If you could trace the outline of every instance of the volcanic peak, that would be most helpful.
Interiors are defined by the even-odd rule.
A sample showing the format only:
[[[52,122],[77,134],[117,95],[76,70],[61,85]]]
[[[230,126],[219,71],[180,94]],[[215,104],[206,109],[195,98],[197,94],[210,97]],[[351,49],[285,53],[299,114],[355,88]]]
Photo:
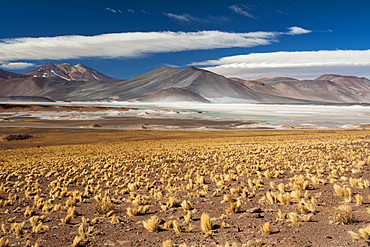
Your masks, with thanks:
[[[48,62],[22,75],[36,77],[44,77],[59,81],[61,80],[68,81],[93,81],[112,80],[113,78],[107,76],[80,63],[75,66],[67,63],[56,65],[50,62]]]

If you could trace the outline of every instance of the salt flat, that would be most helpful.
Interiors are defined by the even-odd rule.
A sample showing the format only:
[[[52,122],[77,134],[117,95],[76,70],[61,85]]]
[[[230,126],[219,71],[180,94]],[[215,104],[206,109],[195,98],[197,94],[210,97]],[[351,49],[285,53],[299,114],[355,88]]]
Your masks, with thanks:
[[[168,119],[168,126],[155,126],[156,129],[168,128],[174,120],[184,119],[222,121],[240,121],[241,123],[233,127],[228,126],[225,128],[244,129],[273,128],[274,129],[285,128],[310,129],[333,128],[361,128],[370,123],[370,105],[301,105],[279,104],[264,104],[228,103],[216,104],[183,102],[165,103],[112,102],[53,102],[51,103],[41,103],[45,106],[57,106],[82,107],[81,109],[75,110],[34,110],[22,111],[14,110],[0,111],[0,118],[3,122],[23,118],[28,118],[44,120],[93,120],[113,118],[165,119]],[[85,107],[102,107],[97,111],[89,109],[84,110]],[[19,104],[26,105],[32,103],[22,102],[14,102],[14,104]],[[248,121],[244,126],[243,121]]]

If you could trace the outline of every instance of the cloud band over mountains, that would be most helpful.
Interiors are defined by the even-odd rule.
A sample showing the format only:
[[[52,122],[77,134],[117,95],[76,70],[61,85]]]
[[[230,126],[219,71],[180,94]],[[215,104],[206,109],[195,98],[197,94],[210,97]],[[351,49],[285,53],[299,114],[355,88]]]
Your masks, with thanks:
[[[239,33],[215,31],[183,32],[142,32],[120,33],[113,33],[90,36],[82,36],[78,35],[68,36],[44,37],[31,38],[31,37],[8,39],[0,40],[0,63],[12,62],[26,60],[53,60],[74,59],[90,57],[111,58],[127,58],[140,57],[147,54],[155,53],[176,52],[192,50],[202,50],[222,48],[243,47],[251,47],[270,44],[274,42],[278,42],[278,37],[282,35],[297,35],[307,33],[311,31],[298,27],[290,27],[288,32],[257,32]]]
[[[241,55],[225,57],[215,60],[211,60],[190,64],[196,66],[213,66],[205,68],[216,73],[222,74],[226,76],[232,76],[250,79],[252,78],[267,77],[271,74],[278,76],[288,76],[302,78],[315,77],[324,73],[352,74],[350,73],[358,74],[362,76],[369,76],[370,58],[370,50],[322,50],[320,51],[279,52],[261,53],[253,53],[245,55]],[[360,71],[367,71],[365,73]]]

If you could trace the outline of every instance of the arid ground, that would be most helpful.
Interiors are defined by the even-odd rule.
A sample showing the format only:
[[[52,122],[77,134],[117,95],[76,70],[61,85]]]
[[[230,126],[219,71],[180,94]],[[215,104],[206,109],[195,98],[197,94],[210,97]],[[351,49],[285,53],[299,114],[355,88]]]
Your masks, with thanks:
[[[100,128],[97,123],[89,128],[74,127],[62,128],[63,122],[56,122],[55,126],[37,126],[36,120],[32,120],[33,127],[10,127],[0,126],[0,183],[0,246],[224,246],[369,246],[370,225],[370,149],[370,130],[299,130],[201,131],[179,130],[166,131],[145,129],[144,123],[132,122],[141,129],[122,130],[115,128]],[[90,126],[91,120],[80,120],[78,125]]]

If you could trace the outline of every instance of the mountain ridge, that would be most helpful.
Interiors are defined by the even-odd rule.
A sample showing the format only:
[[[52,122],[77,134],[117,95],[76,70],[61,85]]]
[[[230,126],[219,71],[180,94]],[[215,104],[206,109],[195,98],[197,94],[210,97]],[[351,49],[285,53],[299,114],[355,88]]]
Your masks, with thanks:
[[[21,75],[0,69],[0,97],[23,96],[45,97],[57,101],[82,101],[105,100],[154,102],[159,101],[163,102],[189,101],[219,103],[327,103],[331,104],[346,103],[370,103],[370,80],[364,77],[346,76],[331,74],[325,74],[313,80],[299,80],[287,77],[264,78],[253,80],[245,80],[238,78],[229,78],[200,68],[190,67],[182,69],[163,66],[127,80],[120,80],[114,79],[82,64],[73,65],[65,63],[57,65],[49,62]]]

